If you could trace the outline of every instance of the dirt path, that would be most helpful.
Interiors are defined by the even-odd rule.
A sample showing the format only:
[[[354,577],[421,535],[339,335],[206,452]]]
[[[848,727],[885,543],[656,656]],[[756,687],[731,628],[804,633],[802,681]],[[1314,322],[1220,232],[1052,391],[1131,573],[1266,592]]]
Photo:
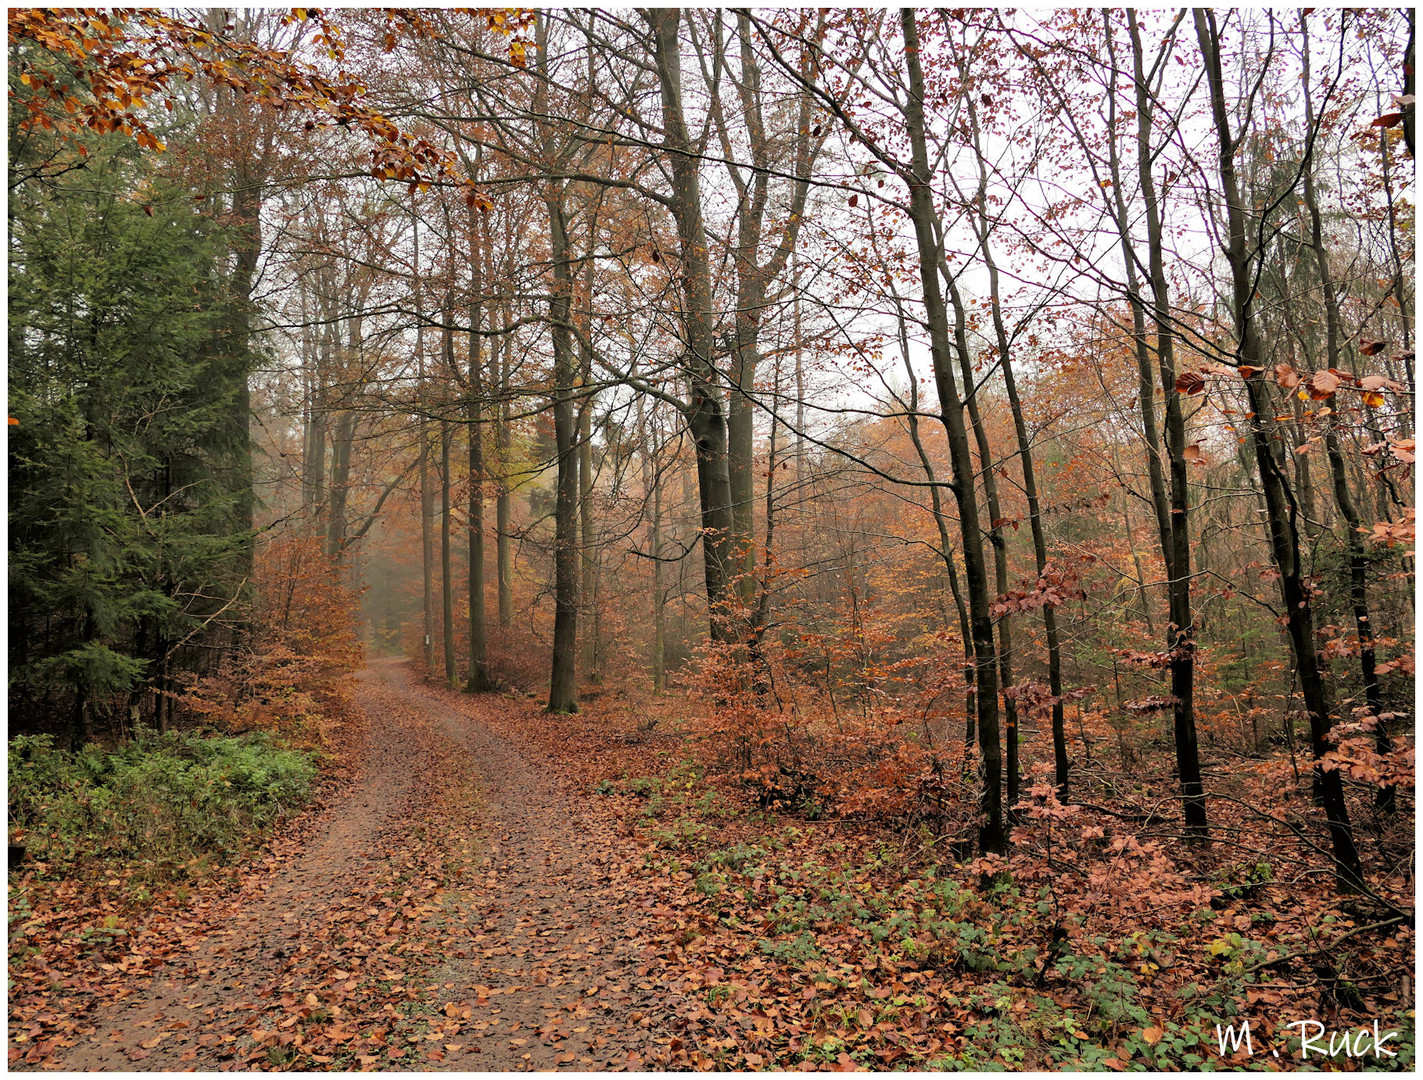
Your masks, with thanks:
[[[362,674],[357,700],[365,725],[365,755],[353,786],[334,802],[307,842],[278,868],[248,881],[226,919],[194,938],[185,960],[169,962],[125,998],[90,1011],[76,1041],[47,1065],[72,1070],[203,1070],[262,1067],[395,1068],[478,1070],[633,1067],[671,1040],[666,990],[650,978],[640,956],[645,924],[626,894],[628,852],[610,853],[607,823],[589,820],[598,811],[479,720],[508,703],[495,697],[464,698],[414,687],[402,662],[377,661]],[[454,878],[423,877],[424,865],[460,843],[472,828],[476,836]],[[459,806],[470,803],[460,778],[475,789],[475,817],[460,820]],[[389,996],[377,1013],[369,1003],[376,992]]]

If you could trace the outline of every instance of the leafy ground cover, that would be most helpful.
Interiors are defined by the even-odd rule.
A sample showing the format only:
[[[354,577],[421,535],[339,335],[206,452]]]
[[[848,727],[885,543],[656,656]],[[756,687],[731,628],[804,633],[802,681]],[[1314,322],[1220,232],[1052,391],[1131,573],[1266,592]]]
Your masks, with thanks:
[[[526,695],[466,695],[413,686],[387,661],[367,675],[345,737],[348,783],[318,786],[316,803],[281,826],[268,848],[182,895],[170,888],[141,903],[121,876],[82,887],[72,878],[46,886],[46,906],[12,918],[11,1067],[283,1070],[728,1069],[1180,1069],[1314,1067],[1413,1067],[1412,934],[1405,895],[1376,873],[1371,895],[1331,892],[1326,854],[1274,840],[1244,805],[1219,827],[1221,838],[1257,833],[1255,844],[1171,845],[1171,822],[1133,819],[1121,801],[1099,809],[1062,807],[1043,784],[1024,800],[1010,857],[984,860],[957,856],[952,831],[846,810],[830,793],[777,802],[734,767],[713,767],[716,729],[665,700],[642,711],[610,698],[607,705],[553,721]],[[1395,1058],[1302,1057],[1293,1021],[1310,1017],[1340,1031],[1379,1022]],[[1253,1053],[1219,1046],[1216,1026],[1252,1023]],[[33,866],[12,878],[12,896],[37,895]]]
[[[37,879],[112,872],[127,873],[136,885],[201,878],[210,865],[231,862],[248,848],[253,837],[305,803],[317,773],[314,753],[281,747],[262,731],[232,738],[149,732],[112,750],[92,745],[75,754],[56,748],[50,735],[22,736],[10,741],[8,759],[10,839],[36,867]]]
[[[909,819],[839,814],[832,794],[803,791],[792,800],[771,798],[738,769],[708,767],[707,740],[715,741],[725,718],[678,720],[677,706],[651,706],[655,714],[611,734],[615,710],[519,729],[524,740],[606,802],[642,848],[643,870],[665,924],[650,951],[663,972],[687,973],[699,986],[673,1063],[701,1069],[1205,1069],[1318,1065],[1412,1069],[1414,1060],[1413,937],[1408,873],[1377,875],[1366,895],[1342,895],[1327,887],[1328,857],[1302,825],[1308,804],[1279,810],[1278,769],[1259,770],[1264,782],[1221,804],[1214,844],[1190,847],[1179,844],[1179,827],[1159,813],[1131,813],[1142,787],[1109,807],[1062,806],[1048,783],[1037,783],[1020,808],[1011,856],[963,859],[949,836]],[[1380,1024],[1396,1057],[1301,1054],[1301,1020],[1316,1018],[1331,1030]],[[1250,1022],[1254,1054],[1219,1043],[1222,1031]]]

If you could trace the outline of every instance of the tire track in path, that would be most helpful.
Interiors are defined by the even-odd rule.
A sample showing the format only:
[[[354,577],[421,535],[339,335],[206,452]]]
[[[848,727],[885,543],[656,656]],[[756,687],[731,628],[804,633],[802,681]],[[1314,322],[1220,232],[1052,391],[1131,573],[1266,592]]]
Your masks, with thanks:
[[[281,961],[301,949],[304,928],[321,923],[328,913],[375,883],[380,874],[385,844],[413,803],[414,783],[424,763],[410,761],[412,747],[396,726],[374,721],[391,710],[379,669],[368,669],[360,674],[356,699],[364,731],[364,755],[355,782],[334,801],[305,845],[275,872],[250,877],[231,907],[235,915],[194,940],[188,958],[165,965],[145,987],[90,1015],[96,1032],[61,1057],[65,1068],[80,1071],[131,1069],[160,1070],[210,1068],[232,1055],[214,1029],[219,1017],[264,1007],[256,1002],[270,996],[285,968]],[[157,1035],[167,1036],[140,1059],[133,1056]]]
[[[272,870],[255,869],[221,909],[231,917],[194,920],[186,955],[89,1012],[74,1043],[46,1065],[76,1071],[266,1068],[288,1059],[262,1057],[256,1038],[291,1015],[291,997],[330,983],[329,969],[348,968],[369,982],[377,978],[376,954],[353,950],[342,929],[391,883],[399,855],[461,825],[442,816],[458,795],[448,788],[457,773],[474,780],[479,808],[477,853],[456,884],[444,887],[434,919],[413,919],[404,927],[409,998],[372,1039],[369,1018],[354,1017],[362,1043],[343,1056],[314,1059],[329,1066],[453,1070],[637,1068],[673,1040],[669,996],[646,964],[647,918],[631,900],[637,884],[622,866],[637,852],[579,795],[490,727],[503,711],[531,707],[489,695],[470,697],[416,686],[403,662],[377,659],[358,678],[355,721],[364,725],[364,755],[352,785],[334,799],[304,843]],[[382,948],[380,962],[389,966],[392,950]]]
[[[469,759],[479,778],[484,803],[483,844],[474,888],[460,895],[458,915],[471,930],[468,955],[446,961],[430,979],[459,1020],[472,1002],[460,1050],[452,1051],[440,1067],[463,1069],[589,1069],[610,1065],[635,1067],[669,1040],[664,988],[649,972],[641,953],[648,929],[624,890],[630,885],[616,864],[611,830],[584,794],[573,793],[480,719],[492,710],[511,707],[505,699],[414,690],[442,734]],[[410,691],[406,669],[393,667],[384,674]]]

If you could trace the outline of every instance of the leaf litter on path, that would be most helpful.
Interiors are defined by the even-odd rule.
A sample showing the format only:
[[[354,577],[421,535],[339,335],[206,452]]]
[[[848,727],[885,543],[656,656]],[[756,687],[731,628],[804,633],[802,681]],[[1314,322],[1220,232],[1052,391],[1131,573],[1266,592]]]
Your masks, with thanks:
[[[17,1069],[114,1070],[350,1069],[413,1068],[461,1070],[636,1067],[659,1059],[673,1040],[652,1017],[667,1015],[665,989],[649,978],[638,954],[643,914],[614,889],[614,862],[636,863],[638,852],[553,775],[537,768],[479,719],[490,712],[526,707],[495,696],[465,699],[414,689],[403,664],[375,662],[362,679],[356,699],[366,747],[356,779],[299,842],[274,845],[270,854],[249,864],[238,888],[197,895],[185,916],[158,919],[174,946],[105,960],[104,954],[39,951],[27,960],[12,997],[10,1066]]]

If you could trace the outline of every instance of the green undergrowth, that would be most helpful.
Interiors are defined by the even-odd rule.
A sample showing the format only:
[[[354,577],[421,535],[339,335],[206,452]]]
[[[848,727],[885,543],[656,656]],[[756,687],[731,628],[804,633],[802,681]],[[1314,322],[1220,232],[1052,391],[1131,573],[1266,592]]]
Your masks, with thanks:
[[[1303,992],[1270,1009],[1271,989],[1289,969],[1268,965],[1285,948],[1275,933],[1274,868],[1265,860],[1220,866],[1199,908],[1135,924],[1064,894],[1062,881],[1041,873],[985,875],[925,848],[912,859],[904,837],[847,832],[837,826],[739,807],[685,762],[661,776],[606,781],[600,793],[628,797],[629,816],[650,845],[644,854],[646,870],[690,891],[699,919],[678,939],[720,959],[722,977],[701,991],[707,1015],[701,1046],[716,1048],[715,1063],[724,1068],[849,1068],[933,1070],[1204,1070],[1279,1066],[1302,1067],[1347,1063],[1302,1056],[1283,1022],[1346,1005],[1342,979],[1324,1001]],[[1368,1013],[1399,1035],[1390,1045],[1397,1055],[1350,1061],[1348,1067],[1410,1069],[1413,1061],[1413,1018],[1406,1002]],[[1218,1045],[1217,1027],[1253,1021],[1259,1038],[1263,1016],[1276,1024],[1255,1059],[1235,1059]],[[775,1021],[748,1038],[746,1015],[775,1016]]]
[[[107,867],[131,870],[130,880],[158,884],[199,879],[206,870],[239,859],[265,830],[307,801],[317,770],[314,752],[282,748],[263,732],[230,737],[145,733],[112,751],[92,745],[73,753],[55,746],[50,736],[20,736],[9,742],[8,764],[10,844],[24,847],[24,858],[48,878],[69,877]]]

